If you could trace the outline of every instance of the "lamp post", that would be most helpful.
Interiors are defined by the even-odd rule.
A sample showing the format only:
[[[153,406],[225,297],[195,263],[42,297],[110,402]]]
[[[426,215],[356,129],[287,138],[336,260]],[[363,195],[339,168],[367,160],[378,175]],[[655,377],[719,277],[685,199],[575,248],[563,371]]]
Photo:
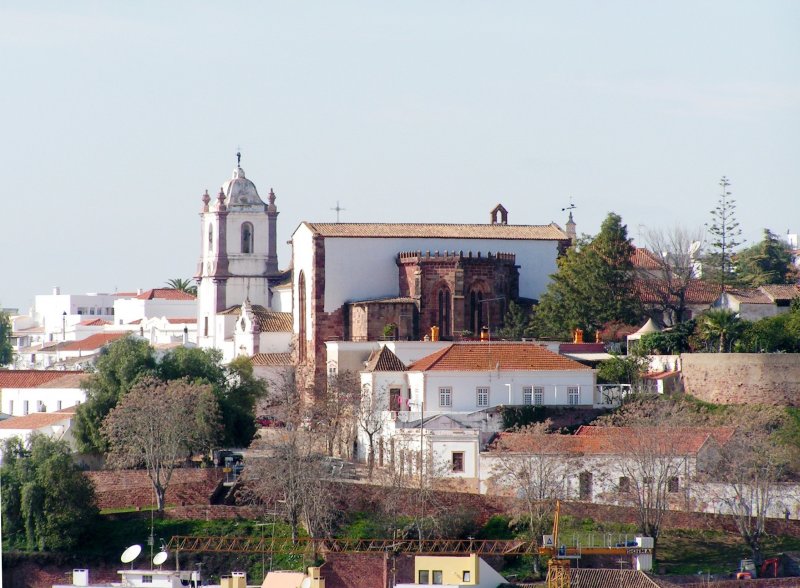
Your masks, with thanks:
[[[487,306],[486,322],[487,328],[488,340],[491,341],[491,307]],[[505,295],[481,300],[480,305],[492,302],[501,300],[505,300]]]
[[[65,341],[65,325],[67,313],[66,311],[63,311],[62,316],[62,342]]]

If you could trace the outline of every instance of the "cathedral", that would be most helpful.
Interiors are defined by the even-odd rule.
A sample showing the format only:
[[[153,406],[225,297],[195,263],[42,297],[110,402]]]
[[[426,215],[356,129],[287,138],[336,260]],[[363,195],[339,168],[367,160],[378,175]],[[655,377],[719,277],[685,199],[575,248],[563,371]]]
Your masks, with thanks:
[[[500,327],[509,302],[531,303],[540,297],[557,268],[556,261],[574,235],[574,224],[566,232],[554,223],[543,225],[509,224],[507,210],[500,204],[490,211],[487,224],[377,223],[327,223],[301,222],[291,237],[292,257],[289,270],[279,270],[277,251],[277,209],[272,189],[265,204],[255,186],[238,163],[230,179],[223,184],[213,203],[208,191],[202,196],[201,223],[201,256],[196,276],[198,283],[198,341],[201,347],[220,348],[226,361],[243,354],[270,365],[290,364],[296,366],[302,387],[323,387],[326,376],[325,341],[370,341],[388,338],[419,341],[427,337],[457,339],[479,336],[482,329]]]

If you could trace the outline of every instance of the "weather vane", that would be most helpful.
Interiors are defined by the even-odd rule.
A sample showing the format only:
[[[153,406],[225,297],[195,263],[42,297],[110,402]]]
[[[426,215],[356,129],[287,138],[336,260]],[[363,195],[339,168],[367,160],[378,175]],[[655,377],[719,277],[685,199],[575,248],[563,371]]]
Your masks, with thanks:
[[[240,147],[237,146],[237,150],[236,154],[237,160],[237,167],[240,167],[241,161],[241,152]]]
[[[562,208],[562,211],[572,210],[578,207],[573,203],[572,198],[572,196],[570,196],[569,199],[570,203],[569,206]]]

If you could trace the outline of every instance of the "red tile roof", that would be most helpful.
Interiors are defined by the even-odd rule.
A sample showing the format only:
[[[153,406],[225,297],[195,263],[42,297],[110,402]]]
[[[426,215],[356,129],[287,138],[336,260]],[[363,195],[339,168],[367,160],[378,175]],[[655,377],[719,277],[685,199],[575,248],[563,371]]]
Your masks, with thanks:
[[[88,319],[80,322],[79,325],[86,326],[102,326],[111,324],[111,323],[102,319],[97,318],[95,319]]]
[[[75,416],[75,406],[55,412],[37,412],[22,416],[12,417],[0,422],[0,430],[33,430],[48,426],[56,425],[60,422]]]
[[[465,224],[384,223],[303,223],[315,233],[324,237],[367,238],[443,238],[468,239],[550,240],[568,240],[567,236],[555,222],[548,225]]]
[[[151,289],[135,296],[136,299],[150,300],[154,299],[173,300],[196,300],[195,296],[179,290],[168,288],[154,288],[156,289]]]
[[[732,428],[720,427],[699,428],[685,427],[674,428],[664,427],[608,427],[582,426],[575,435],[560,435],[555,433],[543,437],[518,433],[500,433],[490,447],[489,451],[504,452],[562,454],[619,455],[636,452],[641,446],[636,440],[647,440],[648,450],[660,451],[666,454],[685,455],[695,455],[712,438],[718,443],[725,444],[735,432]],[[652,447],[648,445],[651,441],[658,444]]]
[[[84,375],[84,372],[78,371],[33,370],[0,370],[0,388],[37,388],[58,380],[63,379],[77,375]]]
[[[368,360],[365,370],[370,372],[379,371],[386,371],[390,372],[405,371],[409,368],[386,346],[383,346],[378,350],[373,351]]]
[[[532,343],[500,342],[469,342],[467,343],[454,343],[426,357],[422,358],[408,368],[412,371],[483,371],[496,369],[525,371],[536,370],[589,370],[592,369],[571,359],[552,352],[540,345]]]
[[[171,324],[192,324],[197,322],[197,317],[190,317],[188,318],[167,318],[167,322]]]
[[[771,284],[762,286],[755,288],[730,289],[727,293],[741,302],[751,304],[773,304],[778,300],[791,300],[800,296],[800,286],[792,284],[788,285],[780,284]]]
[[[269,310],[265,307],[260,305],[252,305],[251,307],[253,314],[261,332],[292,332],[293,328],[292,320],[292,313],[276,312]],[[223,311],[219,314],[240,316],[242,310],[242,306],[233,306]]]
[[[631,257],[631,261],[636,269],[656,270],[661,268],[661,264],[658,256],[647,248],[635,247]]]
[[[59,346],[59,351],[93,351],[101,348],[105,345],[118,339],[125,337],[129,333],[121,332],[113,332],[109,333],[95,333],[84,339],[73,341],[69,341]]]
[[[649,304],[662,303],[669,290],[669,285],[667,281],[653,278],[637,278],[634,282],[634,289],[642,303]],[[687,304],[712,304],[720,295],[722,291],[720,285],[707,282],[697,279],[692,279],[687,285],[685,297]],[[672,294],[671,299],[677,301],[676,297]]]
[[[251,356],[251,363],[255,366],[290,366],[294,365],[292,358],[291,353],[259,353]]]

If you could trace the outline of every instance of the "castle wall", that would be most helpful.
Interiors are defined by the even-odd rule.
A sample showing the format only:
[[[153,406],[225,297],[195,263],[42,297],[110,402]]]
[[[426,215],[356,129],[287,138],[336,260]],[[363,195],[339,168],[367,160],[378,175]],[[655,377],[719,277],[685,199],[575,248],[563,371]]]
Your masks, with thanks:
[[[789,406],[800,406],[800,354],[694,353],[696,354],[681,354],[682,374],[685,391],[704,401],[719,404],[759,404]]]

